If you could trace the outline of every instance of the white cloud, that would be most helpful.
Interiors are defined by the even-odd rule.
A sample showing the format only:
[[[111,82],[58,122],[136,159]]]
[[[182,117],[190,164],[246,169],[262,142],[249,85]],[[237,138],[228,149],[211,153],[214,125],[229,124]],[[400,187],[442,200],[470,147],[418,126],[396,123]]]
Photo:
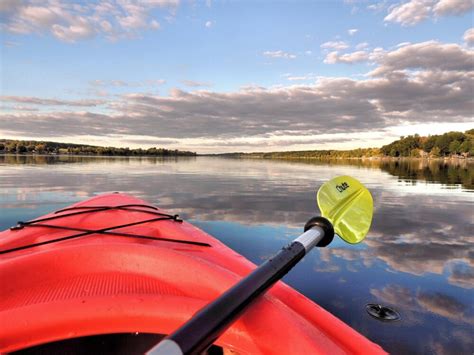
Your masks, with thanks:
[[[213,22],[212,21],[208,21],[205,23],[205,27],[208,28],[212,27],[213,26]]]
[[[14,47],[19,46],[19,43],[18,42],[8,41],[4,41],[2,42],[5,47]]]
[[[474,55],[474,51],[463,48],[457,44],[444,44],[434,41],[428,41],[426,42],[406,45],[381,55],[378,60],[380,66],[373,71],[371,75],[378,75],[387,74],[406,69],[421,69],[442,72],[472,72],[474,67],[472,59]]]
[[[471,29],[466,30],[464,34],[463,38],[466,43],[470,45],[474,45],[474,28],[469,28]]]
[[[158,0],[130,1],[120,0],[114,1],[108,0],[97,3],[91,2],[84,2],[74,3],[64,0],[47,0],[40,2],[32,0],[18,1],[7,0],[7,6],[1,6],[2,22],[1,29],[9,32],[22,34],[39,33],[49,33],[60,40],[67,42],[74,42],[100,35],[112,40],[135,36],[141,31],[148,29],[158,30],[161,24],[156,20],[150,18],[150,12],[155,8],[168,8],[171,12],[180,2],[171,0]]]
[[[4,110],[13,111],[28,111],[30,112],[36,111],[40,110],[36,107],[19,105],[11,105],[13,106],[2,105],[0,108],[0,109]]]
[[[102,31],[104,31],[105,33],[109,33],[111,32],[113,28],[110,22],[106,20],[102,20],[101,22],[100,20],[100,24]]]
[[[473,9],[474,5],[474,1],[470,0],[441,0],[434,6],[433,11],[437,16],[452,15],[461,15]]]
[[[391,51],[386,51],[381,48],[376,48],[371,51],[363,50],[342,54],[338,51],[334,51],[327,54],[324,63],[329,64],[343,63],[350,64],[359,62],[368,61],[379,64],[377,68],[370,72],[371,76],[390,75],[406,75],[407,71],[422,70],[426,70],[443,72],[456,71],[467,72],[472,71],[474,67],[472,58],[474,57],[474,50],[465,48],[457,44],[452,43],[446,44],[434,41],[429,41],[413,44],[407,42],[398,44],[395,49]],[[465,40],[469,39],[470,32],[466,31],[467,35]]]
[[[400,23],[403,26],[411,26],[416,24],[428,18],[430,15],[433,2],[432,0],[411,0],[411,1],[394,6],[389,9],[389,13],[384,19],[383,21]]]
[[[146,6],[161,7],[169,7],[173,8],[178,6],[180,4],[180,0],[141,0],[140,2]]]
[[[0,3],[0,12],[11,12],[15,10],[17,10],[15,9],[21,5],[21,3],[17,0],[2,0]]]
[[[143,82],[143,85],[146,86],[162,85],[166,83],[166,80],[162,79],[148,79]]]
[[[296,57],[296,55],[291,53],[285,52],[281,50],[278,50],[274,51],[266,51],[262,53],[264,56],[272,58],[276,58],[295,59]]]
[[[339,50],[343,50],[349,48],[349,46],[346,42],[342,41],[330,41],[323,43],[321,46],[321,48],[326,49]]]
[[[211,87],[213,83],[205,82],[190,80],[182,80],[181,82],[185,85],[189,87]]]
[[[68,42],[76,42],[74,41],[90,38],[95,35],[95,30],[89,22],[83,18],[79,18],[68,26],[64,26],[57,24],[52,25],[51,30],[52,34],[59,39]]]
[[[429,18],[451,15],[461,15],[466,13],[474,8],[474,0],[412,0],[390,7],[388,15],[384,19],[384,21],[398,23],[404,26],[413,26]]]
[[[396,45],[397,49],[398,48],[409,45],[412,43],[410,42],[402,42]]]
[[[151,20],[149,26],[152,30],[153,29],[157,30],[161,28],[161,26],[159,22],[155,20]]]
[[[377,3],[371,4],[367,6],[367,9],[373,11],[377,13],[382,11],[387,7],[387,3],[386,0],[378,2]]]
[[[334,64],[338,62],[339,52],[337,51],[333,51],[327,54],[325,60],[324,58],[324,63],[329,64]]]
[[[323,62],[328,64],[343,63],[349,64],[366,61],[370,58],[369,53],[365,51],[358,51],[350,53],[338,55],[340,54],[336,51],[335,51],[328,54]]]
[[[310,78],[306,76],[291,76],[287,77],[287,80],[292,81],[302,81],[309,80]]]
[[[316,80],[317,78],[317,76],[312,73],[308,73],[310,74],[300,75],[285,75],[286,79],[289,81],[301,81]]]
[[[130,82],[122,80],[114,79],[116,80],[102,80],[98,79],[89,82],[90,85],[96,87],[137,87],[156,86],[165,84],[167,80],[161,79],[149,79],[139,82]]]
[[[359,30],[357,29],[350,29],[347,31],[350,36],[352,36],[356,34]]]
[[[368,42],[362,42],[358,44],[354,47],[358,50],[361,50],[366,48],[370,45],[369,44]]]
[[[0,100],[6,102],[10,102],[27,104],[45,106],[65,106],[88,107],[92,107],[105,104],[106,102],[103,100],[76,100],[54,99],[42,98],[22,96],[0,96]]]

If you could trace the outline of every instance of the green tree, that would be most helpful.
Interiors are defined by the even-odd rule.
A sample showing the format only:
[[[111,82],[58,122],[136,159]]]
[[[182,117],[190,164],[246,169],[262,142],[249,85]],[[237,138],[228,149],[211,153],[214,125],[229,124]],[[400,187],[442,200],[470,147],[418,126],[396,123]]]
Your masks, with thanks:
[[[454,132],[450,132],[446,133],[446,134],[451,142],[452,141],[457,140],[461,142],[466,138],[465,134],[461,132],[457,132],[453,131]]]
[[[472,142],[470,140],[466,140],[460,145],[459,150],[459,151],[463,153],[467,153],[471,150],[472,146]]]
[[[9,142],[5,145],[6,151],[12,153],[16,152],[16,142],[14,141],[10,141],[12,142]]]
[[[443,134],[436,139],[436,143],[435,146],[439,148],[440,152],[441,155],[445,155],[449,154],[449,149],[450,139],[448,135],[449,134]]]
[[[426,140],[423,145],[423,149],[425,152],[429,152],[432,150],[436,143],[436,140],[438,136],[429,136]]]
[[[449,145],[449,152],[452,154],[456,154],[460,153],[460,150],[461,142],[460,142],[457,140],[453,140]]]
[[[435,157],[439,157],[441,155],[441,151],[439,147],[435,146],[435,148],[434,146],[430,153],[430,156]]]
[[[36,144],[35,149],[36,152],[42,154],[40,153],[44,153],[46,147],[45,144]]]
[[[27,151],[27,150],[26,146],[22,143],[17,143],[16,146],[16,153],[23,153]]]

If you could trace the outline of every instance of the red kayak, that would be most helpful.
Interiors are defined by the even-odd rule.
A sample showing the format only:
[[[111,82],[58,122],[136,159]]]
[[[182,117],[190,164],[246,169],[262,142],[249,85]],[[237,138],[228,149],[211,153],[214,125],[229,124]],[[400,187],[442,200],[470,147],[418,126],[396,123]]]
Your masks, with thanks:
[[[0,234],[0,276],[2,288],[0,302],[0,353],[47,348],[51,353],[74,344],[74,350],[78,351],[76,339],[99,339],[103,347],[113,335],[120,337],[171,333],[203,307],[252,271],[255,265],[214,238],[176,216],[170,215],[144,201],[128,195],[115,193],[98,196],[29,222],[24,222]],[[282,282],[279,282],[249,308],[216,342],[216,353],[233,354],[386,354],[381,347],[373,343],[328,312]]]

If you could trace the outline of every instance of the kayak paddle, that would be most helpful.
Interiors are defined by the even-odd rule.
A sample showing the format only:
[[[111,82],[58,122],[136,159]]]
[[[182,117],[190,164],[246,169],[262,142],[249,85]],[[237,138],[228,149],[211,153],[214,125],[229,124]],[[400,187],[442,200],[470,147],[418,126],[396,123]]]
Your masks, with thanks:
[[[339,176],[322,185],[317,193],[317,200],[322,216],[314,217],[307,222],[304,228],[304,233],[282,249],[273,257],[267,260],[235,285],[199,311],[189,320],[174,332],[166,337],[146,353],[150,355],[167,355],[200,354],[208,348],[245,310],[249,305],[286,274],[315,246],[322,247],[327,246],[332,241],[335,232],[345,241],[352,244],[361,242],[365,237],[370,227],[373,213],[373,201],[370,192],[357,180],[348,176]]]

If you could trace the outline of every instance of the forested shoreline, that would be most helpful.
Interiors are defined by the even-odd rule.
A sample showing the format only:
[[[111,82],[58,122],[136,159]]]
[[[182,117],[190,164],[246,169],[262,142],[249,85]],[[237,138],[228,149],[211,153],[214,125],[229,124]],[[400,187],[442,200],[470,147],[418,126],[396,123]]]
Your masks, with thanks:
[[[273,159],[350,159],[375,158],[474,158],[474,128],[464,132],[449,132],[439,135],[433,135],[424,137],[416,134],[403,137],[391,143],[380,148],[360,148],[349,150],[320,150],[236,153],[215,154],[218,156],[240,158]],[[131,149],[127,147],[107,147],[68,143],[62,143],[43,141],[35,141],[0,139],[0,154],[35,154],[58,155],[91,155],[114,156],[156,156],[160,157],[173,156],[198,156],[195,152],[158,148],[138,149]]]
[[[265,152],[245,153],[236,153],[220,154],[220,156],[263,159],[349,159],[372,158],[462,158],[470,158],[474,157],[474,128],[464,132],[450,132],[440,135],[434,135],[423,137],[416,134],[401,138],[380,148],[361,148],[349,150],[318,150],[296,151]]]
[[[173,156],[196,156],[195,152],[157,148],[142,149],[142,148],[133,149],[120,147],[107,147],[67,143],[62,143],[43,141],[34,141],[18,140],[0,139],[0,154],[39,154],[62,155],[90,155],[113,156],[156,156],[160,157]]]
[[[394,157],[431,157],[435,158],[440,157],[459,156],[470,157],[474,156],[474,129],[463,132],[454,131],[439,135],[434,135],[423,137],[417,135],[402,137],[398,140],[384,146],[380,149],[382,155]]]

